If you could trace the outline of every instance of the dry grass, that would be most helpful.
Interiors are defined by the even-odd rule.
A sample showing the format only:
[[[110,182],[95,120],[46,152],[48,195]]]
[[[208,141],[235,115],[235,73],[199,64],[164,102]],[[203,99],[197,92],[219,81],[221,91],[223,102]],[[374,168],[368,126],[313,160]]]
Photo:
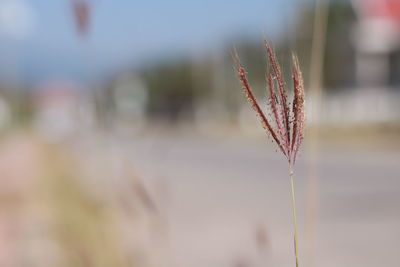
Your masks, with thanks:
[[[293,175],[293,169],[304,135],[305,110],[304,99],[304,84],[297,57],[293,53],[292,58],[293,89],[294,89],[292,106],[287,99],[287,90],[279,63],[273,50],[269,43],[265,40],[265,46],[270,67],[267,76],[269,110],[265,113],[261,108],[251,89],[246,72],[240,61],[238,54],[234,51],[234,59],[236,66],[237,73],[247,100],[260,119],[262,126],[277,145],[288,161],[292,203],[292,207],[294,226],[294,249],[295,253],[296,267],[299,267],[298,239],[296,209],[295,191]],[[264,114],[271,114],[269,117]]]

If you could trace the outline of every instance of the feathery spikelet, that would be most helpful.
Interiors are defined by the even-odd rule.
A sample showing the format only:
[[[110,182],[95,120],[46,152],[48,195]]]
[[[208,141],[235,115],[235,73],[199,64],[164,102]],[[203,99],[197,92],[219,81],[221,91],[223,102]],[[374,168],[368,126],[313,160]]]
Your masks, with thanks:
[[[267,41],[265,41],[265,46],[271,71],[267,76],[267,84],[269,95],[268,101],[274,121],[274,127],[261,109],[251,90],[244,67],[241,64],[238,56],[235,51],[234,58],[236,65],[236,70],[247,100],[260,118],[263,126],[272,137],[277,144],[279,148],[289,161],[289,164],[294,164],[303,138],[305,116],[304,93],[304,84],[297,57],[293,53],[292,58],[292,64],[294,95],[292,109],[290,109],[287,99],[287,90],[283,78],[280,66],[276,58],[274,51]],[[293,114],[292,119],[290,114]]]
[[[286,137],[285,134],[283,127],[282,129],[281,119],[279,115],[278,108],[277,109],[278,101],[275,91],[274,80],[273,74],[269,73],[267,80],[268,81],[269,101],[268,101],[273,113],[275,122],[280,139],[282,143],[286,144]],[[286,156],[289,152],[286,145],[285,148]]]
[[[250,87],[244,67],[241,65],[240,60],[236,52],[235,51],[234,55],[234,60],[236,64],[237,71],[239,79],[242,85],[242,90],[245,95],[247,101],[260,119],[262,126],[272,137],[284,155],[287,156],[287,153],[271,125],[264,113],[260,107]]]
[[[292,137],[291,152],[293,155],[293,163],[295,163],[297,154],[303,138],[304,132],[305,111],[304,110],[304,84],[301,71],[299,66],[298,59],[293,53],[292,55],[292,60],[294,92],[294,97],[292,109],[293,113],[293,122]]]
[[[287,102],[287,93],[280,66],[277,60],[272,48],[266,39],[264,43],[267,51],[268,56],[270,64],[275,75],[278,86],[278,92],[280,103],[281,113],[283,117],[283,124],[285,128],[285,136],[286,134],[285,144],[288,151],[290,150],[290,131],[289,110],[289,106]]]

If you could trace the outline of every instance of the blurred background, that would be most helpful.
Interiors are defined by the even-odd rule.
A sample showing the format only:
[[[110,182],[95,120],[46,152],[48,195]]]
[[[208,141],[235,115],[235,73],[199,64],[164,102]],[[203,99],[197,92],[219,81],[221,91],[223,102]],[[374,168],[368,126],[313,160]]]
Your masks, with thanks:
[[[0,0],[0,266],[148,267],[233,267],[294,266],[290,196],[287,163],[282,155],[277,153],[242,94],[233,66],[231,52],[236,49],[249,74],[249,78],[257,97],[266,106],[265,94],[267,62],[262,42],[266,35],[276,52],[292,95],[290,59],[292,50],[298,54],[306,85],[307,130],[305,140],[295,173],[298,201],[301,266],[322,266],[393,266],[398,264],[398,240],[400,236],[400,166],[400,0],[193,0],[149,1],[65,0]]]

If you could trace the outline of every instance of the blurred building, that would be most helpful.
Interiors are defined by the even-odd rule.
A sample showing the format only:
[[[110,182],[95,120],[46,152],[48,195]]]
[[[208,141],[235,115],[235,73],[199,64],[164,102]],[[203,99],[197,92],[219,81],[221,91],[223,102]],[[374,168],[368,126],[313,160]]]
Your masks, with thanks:
[[[353,39],[356,50],[356,77],[359,84],[364,86],[385,87],[390,84],[399,69],[396,63],[400,58],[400,1],[396,0],[353,0],[353,4],[359,19],[354,32]]]

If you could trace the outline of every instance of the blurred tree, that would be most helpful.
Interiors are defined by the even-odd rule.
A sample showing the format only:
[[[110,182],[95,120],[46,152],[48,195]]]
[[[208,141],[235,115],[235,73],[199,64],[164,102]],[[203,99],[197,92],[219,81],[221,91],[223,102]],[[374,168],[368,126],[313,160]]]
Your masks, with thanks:
[[[331,3],[329,10],[326,55],[324,67],[324,83],[327,88],[335,88],[340,87],[353,86],[355,82],[355,51],[352,42],[352,29],[356,20],[354,12],[349,2],[344,2],[339,2]]]
[[[323,78],[323,84],[326,89],[330,90],[349,87],[353,86],[355,82],[355,51],[352,42],[352,28],[356,20],[354,11],[349,1],[333,1],[329,4],[326,47],[325,52]],[[309,67],[309,60],[311,53],[311,44],[313,36],[314,6],[308,5],[301,13],[299,17],[296,29],[297,34],[295,43],[297,47],[296,51],[300,51],[300,58],[304,65]],[[307,68],[305,68],[305,77],[308,77]]]
[[[173,122],[181,118],[190,118],[193,114],[193,108],[195,96],[203,95],[207,90],[210,78],[207,69],[201,66],[196,67],[198,75],[194,80],[192,68],[194,63],[189,60],[183,60],[181,61],[169,62],[154,66],[149,68],[143,72],[143,77],[149,91],[148,111],[151,116],[156,116],[163,117]]]

